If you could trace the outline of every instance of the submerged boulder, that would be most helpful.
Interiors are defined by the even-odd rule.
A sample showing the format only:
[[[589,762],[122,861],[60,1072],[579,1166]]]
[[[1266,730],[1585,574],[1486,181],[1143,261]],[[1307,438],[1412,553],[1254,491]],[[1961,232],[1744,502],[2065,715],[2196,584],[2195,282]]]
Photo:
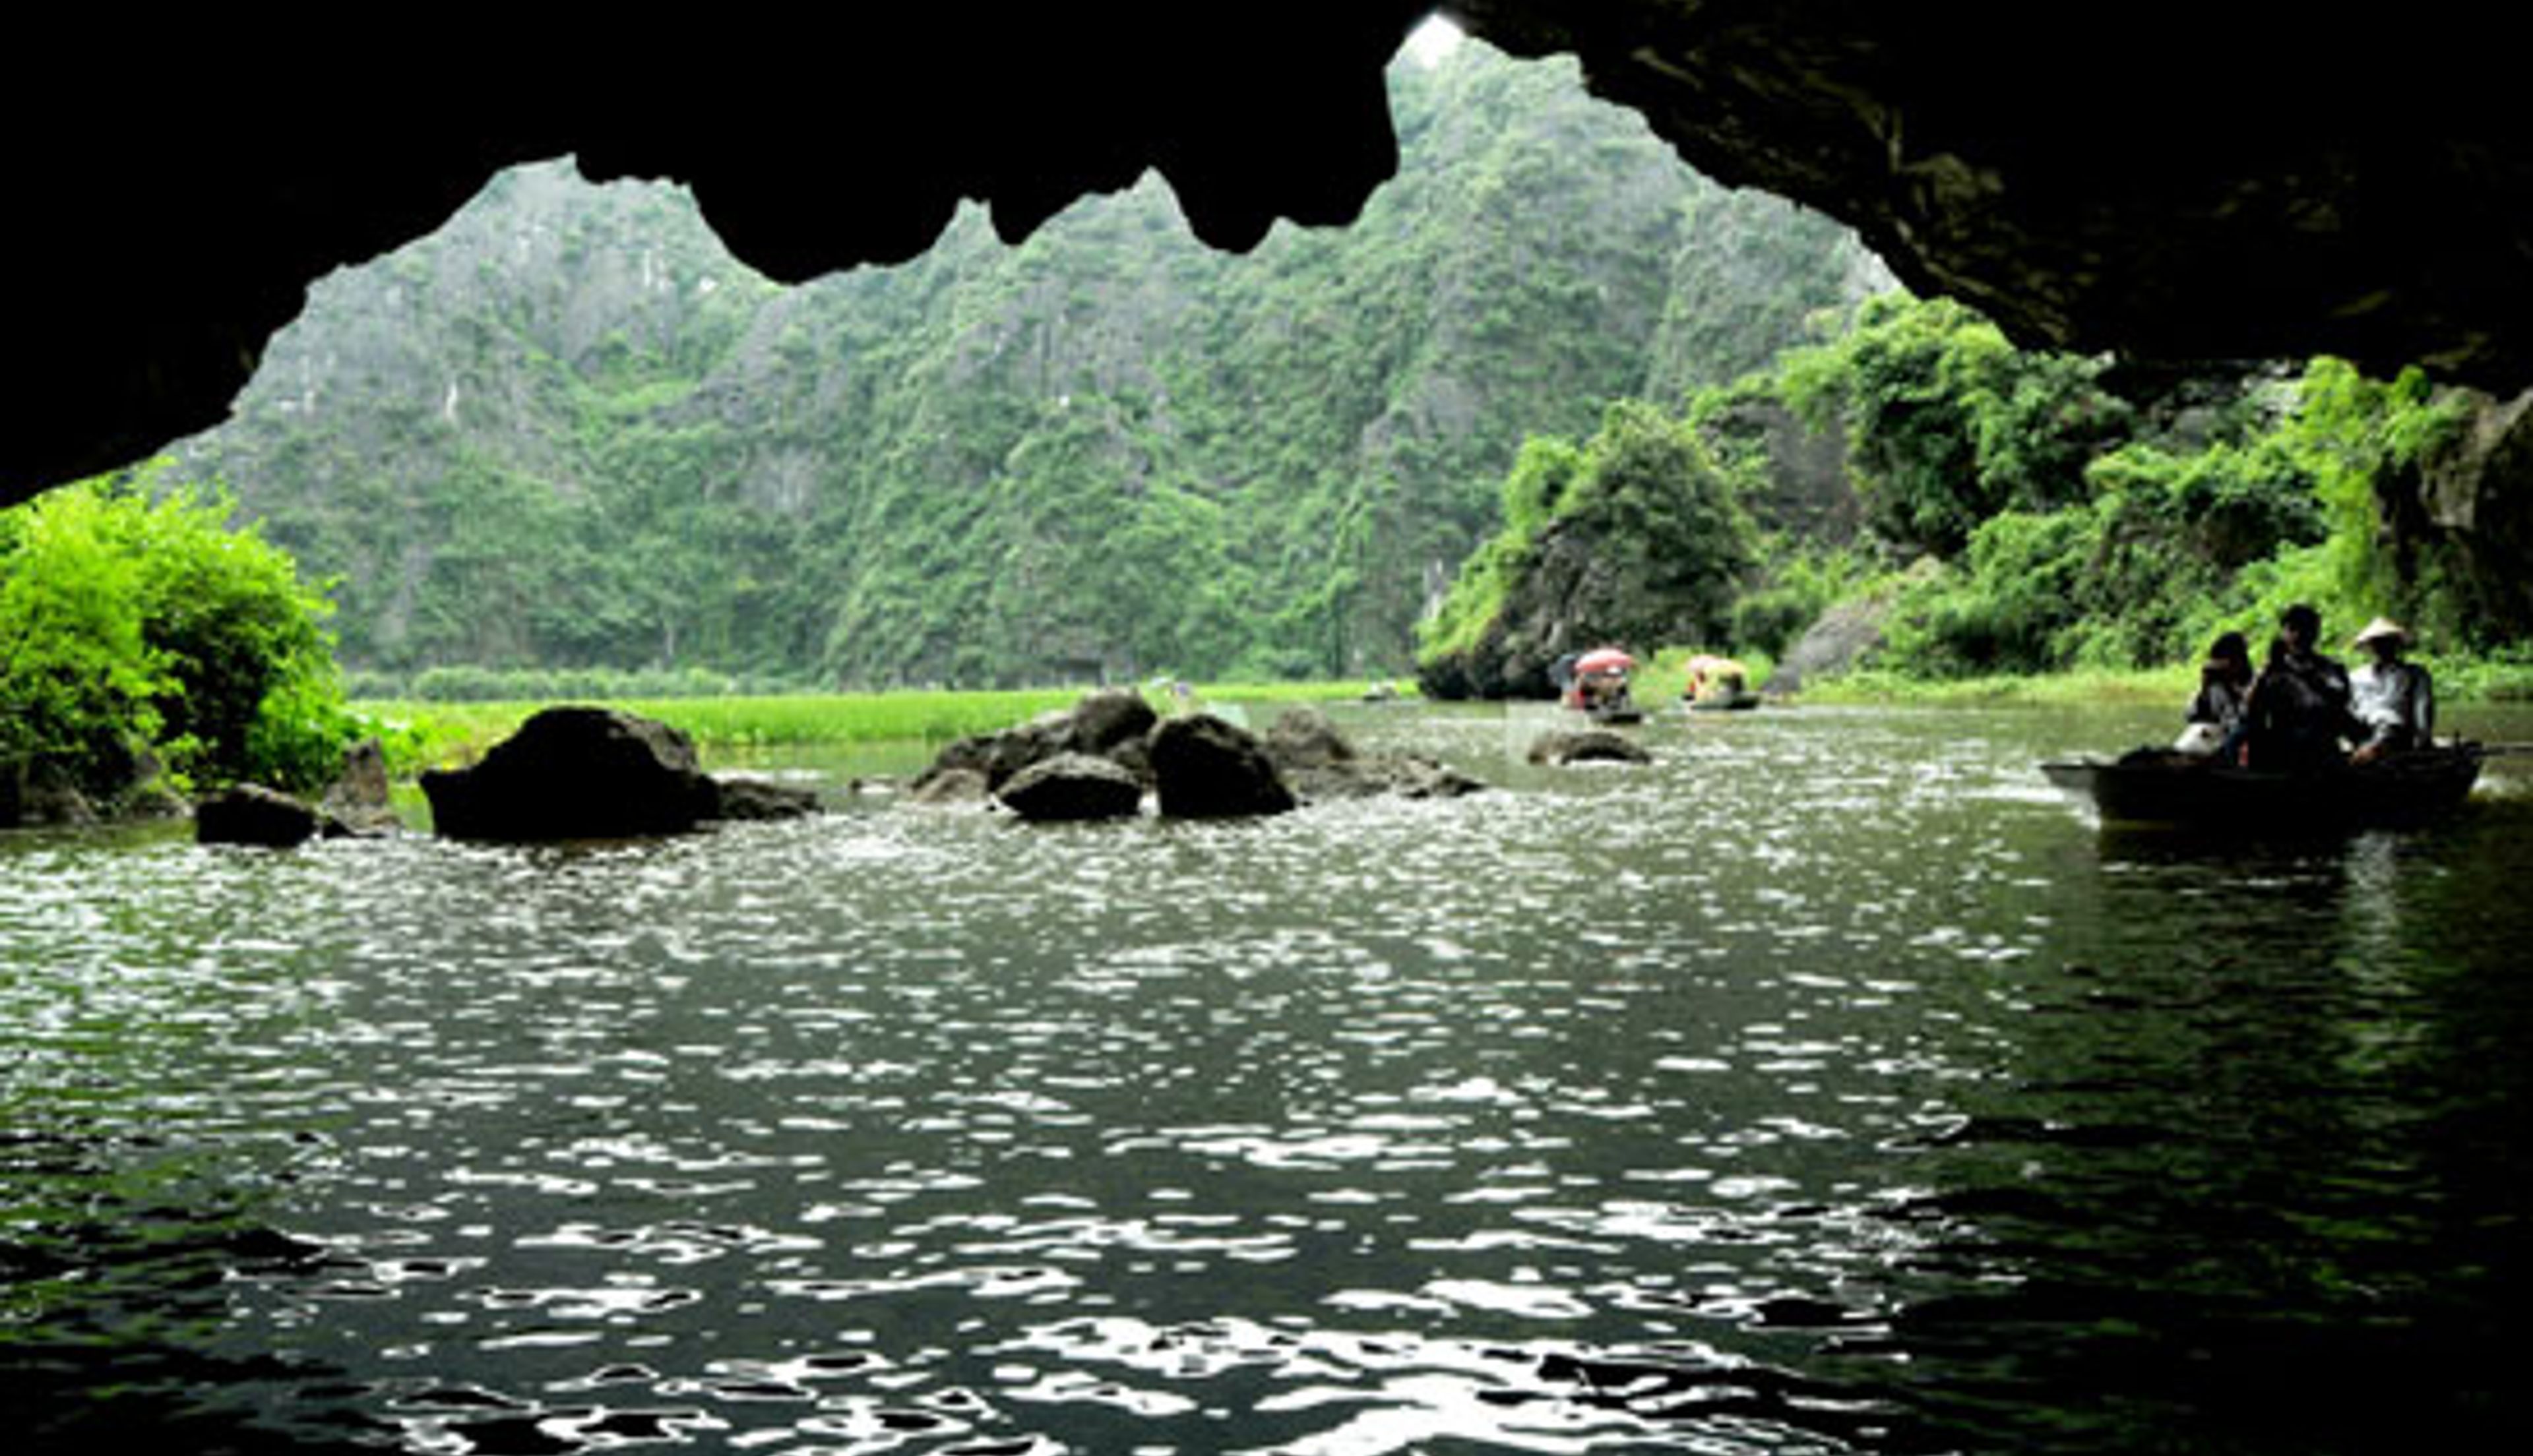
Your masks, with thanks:
[[[197,843],[254,845],[267,847],[292,847],[319,836],[324,820],[318,809],[293,796],[257,785],[243,784],[206,795],[196,804],[194,814]]]
[[[1139,812],[1144,786],[1135,773],[1108,758],[1083,753],[1064,753],[1035,763],[1009,778],[993,796],[1022,819],[1036,821],[1073,821],[1130,817]]]
[[[1279,769],[1319,768],[1353,762],[1360,758],[1357,750],[1320,710],[1305,705],[1286,710],[1269,728],[1263,743]]]
[[[1185,818],[1225,818],[1284,813],[1297,807],[1297,800],[1257,736],[1211,714],[1198,714],[1164,721],[1150,734],[1148,750],[1163,816]]]
[[[1456,796],[1482,789],[1483,784],[1428,758],[1414,755],[1361,753],[1318,709],[1302,707],[1289,710],[1268,728],[1263,746],[1289,787],[1306,800],[1371,797],[1385,794],[1416,798]]]
[[[823,806],[815,788],[747,775],[726,775],[714,777],[715,804],[710,817],[725,821],[768,821],[803,817],[820,812]]]
[[[1544,733],[1531,744],[1527,756],[1532,764],[1561,765],[1584,762],[1618,762],[1643,764],[1652,762],[1652,755],[1633,739],[1610,729],[1582,729],[1578,730],[1554,730]]]
[[[436,832],[447,838],[513,842],[644,836],[685,832],[718,813],[721,795],[713,780],[701,771],[688,736],[668,725],[606,707],[568,706],[542,710],[471,768],[424,773],[420,784],[432,806]]]
[[[973,804],[988,801],[991,793],[990,780],[983,770],[962,765],[942,765],[937,763],[909,787],[906,798],[909,803],[927,805]]]

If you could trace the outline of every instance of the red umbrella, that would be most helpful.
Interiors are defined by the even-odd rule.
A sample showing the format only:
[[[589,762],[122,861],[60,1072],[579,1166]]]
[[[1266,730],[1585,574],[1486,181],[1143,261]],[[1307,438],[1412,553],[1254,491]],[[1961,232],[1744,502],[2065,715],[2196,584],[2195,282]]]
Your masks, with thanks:
[[[1616,648],[1604,648],[1587,653],[1576,662],[1575,669],[1578,672],[1587,673],[1625,671],[1634,668],[1634,660],[1627,654]]]

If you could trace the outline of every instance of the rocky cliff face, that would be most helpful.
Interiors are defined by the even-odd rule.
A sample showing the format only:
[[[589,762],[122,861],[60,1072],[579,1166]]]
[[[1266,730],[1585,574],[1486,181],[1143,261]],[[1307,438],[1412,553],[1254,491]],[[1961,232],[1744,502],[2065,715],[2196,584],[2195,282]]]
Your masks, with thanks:
[[[2463,429],[2441,450],[2426,460],[2410,490],[2387,502],[2397,550],[2439,549],[2454,577],[2451,586],[2469,595],[2476,618],[2513,640],[2533,637],[2533,576],[2525,567],[2533,558],[2533,391],[2503,400],[2471,390],[2461,395],[2468,411]]]
[[[1570,65],[1523,65],[1469,45],[1446,66],[1392,71],[1400,172],[1345,232],[1277,231],[1244,259],[1203,248],[1159,178],[1075,208],[1008,248],[979,209],[961,212],[922,258],[786,289],[732,258],[684,191],[657,184],[591,185],[560,164],[506,172],[434,237],[320,286],[303,320],[277,336],[234,422],[184,446],[194,470],[223,477],[315,574],[340,576],[342,651],[355,665],[702,665],[860,683],[1245,671],[1397,672],[1430,591],[1493,523],[1495,488],[1525,434],[1585,432],[1604,398],[1679,388],[1758,363],[1875,274],[1850,232],[1771,198],[1723,191],[1686,170],[1634,118],[1586,97]]]

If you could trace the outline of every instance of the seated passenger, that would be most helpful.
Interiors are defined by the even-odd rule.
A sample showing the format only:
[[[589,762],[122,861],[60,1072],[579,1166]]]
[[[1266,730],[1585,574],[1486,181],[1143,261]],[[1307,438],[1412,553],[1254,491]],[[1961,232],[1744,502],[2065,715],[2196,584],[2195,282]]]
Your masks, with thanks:
[[[2355,735],[2356,724],[2350,713],[2350,686],[2347,672],[2337,662],[2313,650],[2321,635],[2318,610],[2300,603],[2283,612],[2268,664],[2254,682],[2229,749],[2239,740],[2249,768],[2304,774],[2343,765],[2342,738]]]
[[[1582,674],[1579,679],[1582,695],[1582,706],[1599,716],[1633,711],[1628,679],[1622,671],[1609,670]]]
[[[2246,638],[2240,632],[2226,631],[2212,641],[2202,669],[2200,685],[2185,713],[2185,730],[2175,748],[2193,756],[2214,757],[2240,722],[2255,677]]]
[[[1582,691],[1576,668],[1582,656],[1580,652],[1568,652],[1554,660],[1548,667],[1548,674],[1561,704],[1569,708],[1580,708],[1584,706]]]
[[[2396,623],[2379,616],[2354,638],[2354,645],[2370,652],[2373,658],[2351,673],[2351,709],[2363,731],[2362,741],[2350,759],[2353,764],[2369,763],[2388,752],[2431,745],[2434,718],[2434,689],[2431,675],[2423,666],[2401,660],[2409,635]]]

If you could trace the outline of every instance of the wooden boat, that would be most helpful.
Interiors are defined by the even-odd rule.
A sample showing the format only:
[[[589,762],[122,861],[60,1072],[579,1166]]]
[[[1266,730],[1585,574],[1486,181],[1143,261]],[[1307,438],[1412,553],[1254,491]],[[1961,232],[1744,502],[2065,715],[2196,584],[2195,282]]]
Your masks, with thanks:
[[[2453,810],[2465,800],[2478,777],[2486,753],[2477,743],[2456,743],[2389,755],[2367,766],[2295,774],[2217,766],[2208,760],[2157,749],[2139,749],[2116,760],[2089,759],[2043,763],[2042,772],[2055,786],[2090,796],[2106,822],[2164,823],[2259,832],[2276,828],[2361,828],[2417,824]]]
[[[1747,689],[1729,693],[1714,693],[1684,700],[1688,712],[1725,712],[1753,710],[1760,706],[1761,694]]]

